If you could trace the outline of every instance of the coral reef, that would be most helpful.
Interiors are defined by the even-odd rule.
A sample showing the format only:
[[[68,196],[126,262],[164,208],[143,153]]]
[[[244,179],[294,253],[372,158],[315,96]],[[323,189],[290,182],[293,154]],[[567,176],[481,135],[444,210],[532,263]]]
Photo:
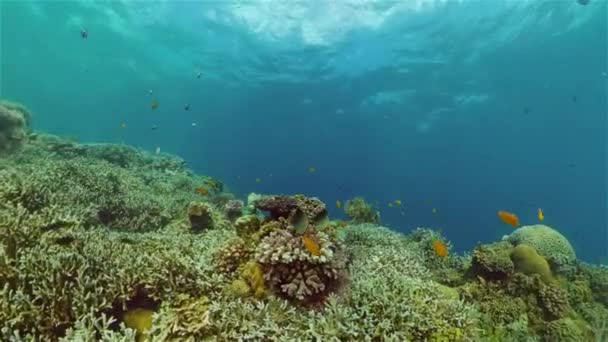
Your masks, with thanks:
[[[21,105],[6,101],[0,101],[0,156],[13,152],[19,149],[27,138],[27,134],[29,129],[29,124],[31,115],[27,109]]]
[[[238,200],[229,200],[224,206],[224,213],[228,219],[232,222],[233,222],[243,215],[243,207],[244,205],[242,201]]]
[[[250,205],[231,217],[227,208],[241,207],[217,180],[194,175],[178,157],[156,155],[122,145],[86,145],[36,132],[17,149],[0,160],[0,341],[198,341],[202,340],[301,341],[581,341],[606,338],[608,270],[581,262],[567,277],[551,276],[545,247],[560,245],[550,241],[544,248],[520,239],[479,245],[469,256],[454,253],[446,237],[430,229],[420,227],[406,236],[377,225],[378,215],[361,199],[352,201],[352,223],[329,221],[325,205],[318,199],[300,195],[250,196]],[[551,259],[566,265],[577,265],[566,249],[555,253],[570,255]],[[434,245],[439,240],[446,247],[439,254]],[[210,192],[204,196],[195,190],[203,185]],[[269,217],[257,216],[259,210],[268,210]],[[351,224],[368,220],[371,224]]]
[[[483,277],[489,280],[494,280],[505,279],[511,276],[515,272],[515,267],[511,259],[511,255],[513,248],[510,243],[504,241],[491,244],[477,246],[473,252],[472,265],[472,269],[474,273]]]
[[[576,255],[569,241],[559,232],[545,225],[532,225],[528,226],[523,226],[517,229],[505,238],[515,245],[524,244],[532,247],[542,256],[548,261],[554,272],[570,274],[573,271],[576,260]]]
[[[588,282],[590,288],[596,301],[603,304],[608,308],[608,269],[584,263],[582,263],[578,266],[582,275]]]
[[[513,262],[516,271],[526,274],[539,274],[542,280],[548,283],[553,281],[553,277],[548,263],[545,258],[540,255],[536,252],[535,248],[524,244],[519,244],[511,251],[511,259]]]
[[[325,234],[318,232],[320,255],[314,255],[303,246],[301,237],[293,234],[287,230],[278,230],[272,232],[260,242],[255,251],[255,259],[264,267],[264,277],[270,288],[287,297],[301,301],[315,300],[330,291],[335,290],[336,286],[344,275],[345,261],[336,251],[336,247]]]
[[[364,198],[360,197],[356,197],[346,201],[344,207],[345,212],[348,217],[353,223],[358,224],[365,223],[369,223],[380,224],[380,216],[378,211],[369,203],[365,202]]]
[[[202,202],[191,202],[188,207],[187,213],[191,228],[193,232],[199,232],[205,229],[213,228],[212,208],[209,204]]]

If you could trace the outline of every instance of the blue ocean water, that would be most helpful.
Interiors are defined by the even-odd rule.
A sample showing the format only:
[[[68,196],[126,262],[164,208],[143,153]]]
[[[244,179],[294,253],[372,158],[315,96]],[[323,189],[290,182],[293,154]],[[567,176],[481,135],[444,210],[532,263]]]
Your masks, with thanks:
[[[569,237],[581,259],[595,262],[608,256],[607,145],[607,0],[595,0],[584,6],[573,0],[543,1],[522,0],[282,1],[225,1],[168,1],[0,1],[0,96],[26,104],[34,112],[34,129],[75,137],[82,142],[125,142],[152,151],[157,149],[182,156],[195,171],[216,177],[241,198],[250,193],[302,193],[320,198],[328,204],[333,218],[344,216],[333,204],[360,195],[378,206],[384,224],[405,233],[418,226],[440,228],[458,251],[470,250],[476,243],[496,240],[513,230],[496,218],[499,208],[516,213],[522,224],[538,223],[537,208],[543,208],[546,223]],[[401,207],[386,205],[400,199]],[[84,28],[89,38],[80,37]]]

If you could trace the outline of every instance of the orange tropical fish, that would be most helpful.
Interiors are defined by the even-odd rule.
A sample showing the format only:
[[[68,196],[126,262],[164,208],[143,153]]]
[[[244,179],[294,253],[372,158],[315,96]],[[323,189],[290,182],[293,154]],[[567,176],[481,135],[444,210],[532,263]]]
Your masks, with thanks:
[[[204,196],[205,195],[207,195],[207,191],[205,187],[203,186],[199,186],[197,189],[198,193]]]
[[[505,211],[501,210],[497,213],[499,217],[504,223],[511,225],[515,227],[519,226],[519,222],[518,218],[515,214]]]
[[[432,244],[435,254],[440,257],[446,257],[448,253],[448,250],[446,245],[443,241],[439,240],[434,240]]]
[[[305,247],[309,253],[315,256],[319,256],[321,255],[320,248],[319,244],[316,238],[315,238],[309,234],[304,234],[302,237],[302,241]]]

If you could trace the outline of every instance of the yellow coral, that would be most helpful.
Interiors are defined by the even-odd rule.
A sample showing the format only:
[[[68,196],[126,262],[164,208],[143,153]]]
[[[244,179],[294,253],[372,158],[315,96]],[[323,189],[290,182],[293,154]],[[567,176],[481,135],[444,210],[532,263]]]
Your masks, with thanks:
[[[126,327],[136,330],[136,338],[138,342],[146,341],[147,337],[148,336],[144,333],[152,327],[152,323],[154,311],[148,309],[140,308],[136,308],[128,310],[124,314],[123,321]]]
[[[230,293],[238,297],[248,297],[251,293],[251,288],[245,280],[239,278],[233,281],[228,289],[229,293]]]
[[[511,253],[511,258],[515,266],[515,270],[529,275],[532,274],[539,274],[542,280],[546,283],[550,283],[554,281],[549,265],[545,258],[538,254],[535,248],[521,243],[520,245],[516,246]]]
[[[243,279],[245,280],[252,290],[253,294],[256,298],[260,298],[264,297],[265,293],[264,273],[260,264],[253,260],[248,262],[244,266],[241,274]]]

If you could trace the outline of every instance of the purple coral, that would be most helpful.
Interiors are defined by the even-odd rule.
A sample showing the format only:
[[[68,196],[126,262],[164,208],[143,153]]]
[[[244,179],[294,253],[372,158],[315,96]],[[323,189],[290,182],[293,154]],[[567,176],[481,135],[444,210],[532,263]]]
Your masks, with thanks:
[[[224,206],[224,212],[226,216],[229,220],[233,222],[242,215],[242,210],[244,205],[242,201],[240,200],[229,200]]]
[[[272,219],[286,218],[291,220],[298,215],[302,213],[301,212],[298,205],[298,201],[294,198],[290,196],[282,195],[275,196],[271,196],[262,198],[254,202],[254,207],[260,210],[269,212]]]

